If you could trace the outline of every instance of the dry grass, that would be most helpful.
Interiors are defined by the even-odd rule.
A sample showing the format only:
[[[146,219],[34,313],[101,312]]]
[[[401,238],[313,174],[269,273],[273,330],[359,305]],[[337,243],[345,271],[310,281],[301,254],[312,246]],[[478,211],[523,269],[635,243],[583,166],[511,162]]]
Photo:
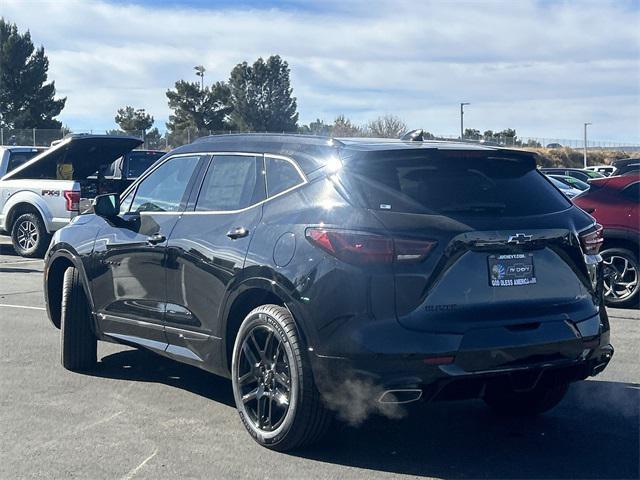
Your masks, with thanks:
[[[582,168],[583,164],[583,150],[564,147],[555,149],[545,148],[525,148],[528,150],[537,152],[540,156],[539,164],[543,167],[553,167],[560,166],[578,168]],[[601,150],[599,151],[589,150],[587,153],[588,165],[608,165],[618,159],[629,158],[632,154],[622,151]]]

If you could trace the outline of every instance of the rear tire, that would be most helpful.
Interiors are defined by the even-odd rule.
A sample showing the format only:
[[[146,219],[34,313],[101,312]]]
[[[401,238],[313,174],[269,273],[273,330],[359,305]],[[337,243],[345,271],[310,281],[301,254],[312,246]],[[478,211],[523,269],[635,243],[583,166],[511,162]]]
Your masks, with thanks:
[[[61,362],[64,368],[71,371],[88,371],[95,368],[97,361],[97,340],[91,328],[91,314],[86,296],[83,288],[78,269],[71,267],[66,270],[64,275],[62,295],[61,318]]]
[[[260,445],[276,451],[287,451],[315,443],[325,434],[331,423],[331,415],[323,403],[316,387],[306,351],[303,347],[293,317],[286,308],[275,305],[263,305],[251,311],[242,323],[235,341],[232,360],[232,379],[235,402],[241,419],[248,432]]]
[[[622,308],[636,306],[638,302],[640,290],[640,266],[637,255],[633,251],[623,248],[607,248],[600,253],[603,259],[604,277],[605,289],[604,287],[605,303],[609,307]]]
[[[559,404],[566,394],[568,390],[568,384],[561,384],[550,386],[538,386],[531,391],[521,392],[516,392],[502,389],[496,390],[488,390],[483,399],[487,405],[493,409],[496,413],[509,416],[535,416],[550,410]]]
[[[15,221],[11,229],[11,236],[14,249],[19,256],[30,258],[39,257],[43,257],[49,245],[50,240],[50,236],[46,230],[44,223],[39,214],[35,213],[26,213],[19,216]]]

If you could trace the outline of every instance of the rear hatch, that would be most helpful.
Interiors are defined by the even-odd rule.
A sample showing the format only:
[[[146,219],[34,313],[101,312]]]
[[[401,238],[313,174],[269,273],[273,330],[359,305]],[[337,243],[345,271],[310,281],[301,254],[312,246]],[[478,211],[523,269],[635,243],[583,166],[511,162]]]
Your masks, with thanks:
[[[59,164],[71,165],[73,169],[67,169],[71,178],[63,179],[82,181],[102,167],[107,166],[115,160],[143,143],[140,139],[134,137],[122,136],[94,135],[72,135],[53,147],[38,155],[6,175],[1,179],[5,180],[14,179],[47,179],[52,180],[59,179]]]
[[[396,312],[398,320],[406,328],[433,332],[464,333],[472,329],[525,325],[551,321],[582,320],[598,313],[577,233],[593,225],[592,218],[573,206],[536,168],[535,156],[525,152],[486,149],[453,150],[423,149],[364,152],[346,160],[343,177],[394,238],[434,243],[434,247],[426,258],[418,262],[397,260],[394,264]]]

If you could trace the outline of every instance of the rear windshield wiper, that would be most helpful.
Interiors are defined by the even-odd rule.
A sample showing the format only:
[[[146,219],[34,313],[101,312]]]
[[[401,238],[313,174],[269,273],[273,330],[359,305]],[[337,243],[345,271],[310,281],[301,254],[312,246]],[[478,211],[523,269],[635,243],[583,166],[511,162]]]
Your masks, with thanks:
[[[445,212],[475,212],[498,211],[503,211],[507,206],[503,203],[495,203],[487,202],[485,203],[477,202],[475,203],[470,203],[454,205],[447,207],[441,208],[440,211]]]

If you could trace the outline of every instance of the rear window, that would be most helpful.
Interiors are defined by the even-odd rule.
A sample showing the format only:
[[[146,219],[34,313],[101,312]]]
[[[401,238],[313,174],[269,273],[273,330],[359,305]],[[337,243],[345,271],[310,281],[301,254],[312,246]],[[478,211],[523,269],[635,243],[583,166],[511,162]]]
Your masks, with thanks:
[[[531,157],[506,156],[500,152],[450,151],[435,150],[428,152],[401,151],[369,153],[349,161],[343,170],[343,178],[357,189],[370,209],[399,212],[454,215],[458,214],[520,216],[536,215],[564,210],[571,205],[535,167],[535,163]]]
[[[125,175],[127,179],[136,179],[166,153],[164,152],[136,152],[134,151],[127,155],[127,163]]]
[[[36,150],[34,151],[10,151],[7,172],[11,171],[25,163],[40,153],[41,151]]]

